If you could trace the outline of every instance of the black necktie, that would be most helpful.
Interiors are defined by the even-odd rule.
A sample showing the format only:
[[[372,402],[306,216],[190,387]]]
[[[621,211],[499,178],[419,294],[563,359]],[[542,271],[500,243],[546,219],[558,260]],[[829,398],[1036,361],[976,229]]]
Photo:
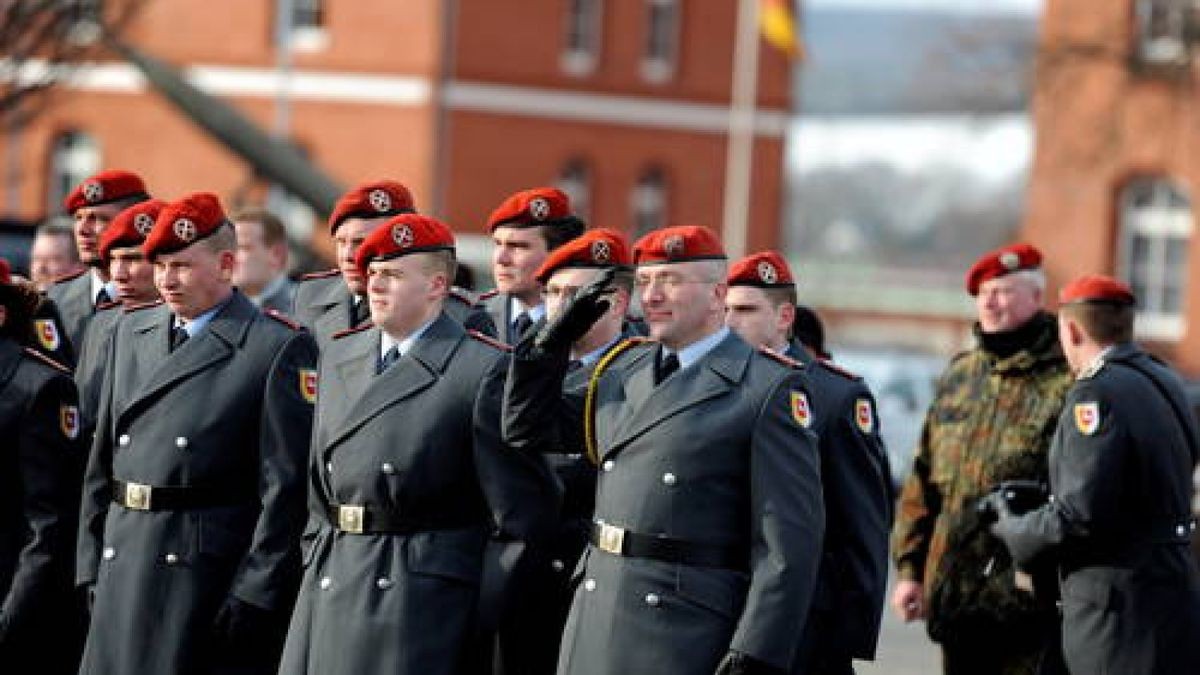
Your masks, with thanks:
[[[680,363],[677,356],[673,353],[663,357],[660,350],[656,368],[656,385],[660,384],[680,368]]]
[[[400,358],[400,353],[397,346],[393,345],[384,355],[380,360],[377,366],[377,375],[382,373]]]
[[[365,298],[358,298],[352,300],[351,313],[351,328],[358,326],[367,320],[370,316],[368,303]]]
[[[95,302],[94,306],[98,307],[111,302],[111,297],[105,288],[102,287],[100,291],[96,295]]]
[[[512,322],[512,330],[509,342],[515,345],[534,323],[527,312],[523,312]]]
[[[182,345],[189,339],[188,331],[182,326],[176,326],[172,328],[170,339],[170,348],[172,352],[179,348]]]

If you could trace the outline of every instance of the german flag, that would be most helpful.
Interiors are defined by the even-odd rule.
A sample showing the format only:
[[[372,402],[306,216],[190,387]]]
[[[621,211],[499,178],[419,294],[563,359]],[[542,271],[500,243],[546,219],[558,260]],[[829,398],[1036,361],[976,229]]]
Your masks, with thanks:
[[[804,51],[800,40],[794,15],[789,0],[759,0],[760,4],[759,16],[761,33],[766,42],[792,58],[804,59]]]

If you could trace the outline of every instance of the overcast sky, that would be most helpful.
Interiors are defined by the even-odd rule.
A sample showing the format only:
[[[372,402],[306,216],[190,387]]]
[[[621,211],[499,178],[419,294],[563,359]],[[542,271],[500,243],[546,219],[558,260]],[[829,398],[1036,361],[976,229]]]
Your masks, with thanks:
[[[1040,13],[1044,0],[801,0],[803,7],[864,7],[894,9],[932,9],[961,12],[997,12],[1010,11],[1034,14]]]

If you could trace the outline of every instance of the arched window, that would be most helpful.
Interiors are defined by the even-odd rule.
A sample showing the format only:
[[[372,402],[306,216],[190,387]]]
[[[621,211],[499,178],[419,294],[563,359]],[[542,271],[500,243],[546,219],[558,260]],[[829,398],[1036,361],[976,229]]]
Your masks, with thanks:
[[[1119,275],[1129,282],[1138,300],[1138,332],[1152,339],[1175,340],[1183,336],[1185,328],[1183,309],[1188,276],[1188,248],[1194,225],[1190,201],[1179,186],[1172,181],[1160,177],[1134,180],[1122,190],[1120,197],[1120,224]]]
[[[660,167],[651,166],[640,175],[631,195],[632,218],[635,237],[640,237],[652,231],[666,226],[667,212],[667,183],[665,173]]]
[[[594,70],[599,57],[603,20],[603,0],[566,0],[566,19],[564,49],[560,61],[562,69],[569,74],[578,76],[588,74]]]
[[[573,158],[565,164],[559,174],[557,181],[557,186],[566,193],[570,200],[573,212],[583,220],[588,221],[590,217],[591,179],[591,173],[587,162],[581,158]]]
[[[680,30],[680,8],[678,0],[646,0],[647,29],[641,68],[643,77],[648,81],[658,83],[666,81],[673,77],[677,66]]]
[[[50,151],[49,174],[47,178],[46,202],[47,212],[51,214],[60,213],[63,209],[63,201],[72,189],[88,177],[98,172],[101,166],[100,150],[97,142],[88,134],[78,131],[68,131],[58,135],[54,140]]]

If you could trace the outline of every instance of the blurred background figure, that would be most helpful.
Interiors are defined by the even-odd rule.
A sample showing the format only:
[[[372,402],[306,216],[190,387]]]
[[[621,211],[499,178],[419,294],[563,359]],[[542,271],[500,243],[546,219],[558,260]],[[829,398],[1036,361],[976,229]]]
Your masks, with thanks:
[[[45,291],[57,278],[84,269],[74,242],[72,230],[70,224],[51,219],[38,227],[30,250],[30,271],[31,279],[41,291]]]
[[[268,211],[259,209],[240,211],[233,219],[237,238],[237,263],[234,273],[233,282],[250,300],[263,309],[272,309],[285,313],[291,312],[295,284],[287,277],[289,253],[286,227],[280,219]]]

